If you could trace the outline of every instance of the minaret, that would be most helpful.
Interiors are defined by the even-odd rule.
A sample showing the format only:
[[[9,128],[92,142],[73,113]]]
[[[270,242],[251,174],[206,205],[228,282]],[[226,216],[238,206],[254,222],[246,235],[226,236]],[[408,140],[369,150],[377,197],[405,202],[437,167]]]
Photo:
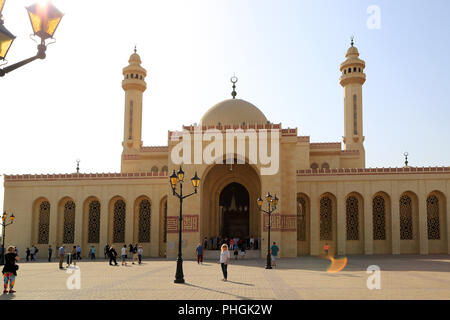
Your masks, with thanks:
[[[124,80],[122,82],[122,87],[125,92],[125,104],[124,127],[123,149],[123,153],[133,153],[140,150],[142,143],[141,137],[142,127],[142,113],[143,93],[146,89],[146,85],[145,78],[147,74],[146,70],[141,65],[141,61],[140,57],[136,52],[136,47],[133,54],[130,57],[128,66],[123,69]]]
[[[366,80],[366,76],[364,72],[365,65],[365,61],[359,59],[359,54],[358,49],[354,45],[353,37],[351,40],[351,45],[346,54],[346,59],[340,66],[341,75],[340,82],[344,89],[344,134],[343,141],[345,150],[359,150],[360,154],[360,161],[358,161],[358,167],[365,167],[365,152],[363,143],[365,138],[363,134],[363,128],[362,87]]]

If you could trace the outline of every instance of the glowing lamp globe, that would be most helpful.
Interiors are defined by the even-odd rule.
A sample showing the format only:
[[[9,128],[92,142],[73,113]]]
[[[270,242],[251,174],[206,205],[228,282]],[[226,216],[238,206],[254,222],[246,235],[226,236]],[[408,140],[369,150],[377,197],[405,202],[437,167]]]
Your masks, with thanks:
[[[50,3],[42,4],[38,3],[30,6],[26,8],[30,19],[34,34],[41,38],[43,40],[50,38],[52,38],[63,16],[63,15],[54,5]]]

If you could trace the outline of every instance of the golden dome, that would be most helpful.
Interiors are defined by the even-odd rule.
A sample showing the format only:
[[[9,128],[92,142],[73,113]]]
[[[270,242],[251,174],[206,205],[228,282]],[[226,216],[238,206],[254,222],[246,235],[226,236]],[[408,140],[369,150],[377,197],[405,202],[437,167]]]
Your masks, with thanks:
[[[233,125],[240,125],[244,123],[247,125],[252,124],[267,124],[267,119],[263,113],[254,105],[242,99],[228,99],[217,104],[210,108],[203,116],[200,121],[201,126]]]

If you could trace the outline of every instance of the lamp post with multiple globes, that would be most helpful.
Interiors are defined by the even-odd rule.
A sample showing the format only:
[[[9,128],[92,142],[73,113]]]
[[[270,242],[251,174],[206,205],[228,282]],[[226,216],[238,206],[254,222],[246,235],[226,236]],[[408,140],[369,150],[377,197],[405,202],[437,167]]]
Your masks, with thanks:
[[[0,77],[2,77],[6,74],[37,59],[45,59],[47,45],[54,42],[45,42],[49,39],[54,39],[53,36],[63,16],[63,14],[50,2],[43,4],[39,3],[26,7],[33,30],[34,35],[40,38],[40,43],[37,47],[38,51],[36,55],[32,57],[13,64],[2,69],[0,67]],[[1,14],[6,0],[0,0],[0,60],[4,60],[15,38],[15,36],[4,27],[4,22]]]
[[[0,265],[4,265],[5,249],[5,241],[6,231],[6,227],[10,225],[14,222],[15,217],[14,214],[11,214],[10,218],[9,216],[9,222],[7,222],[8,218],[8,214],[5,212],[4,212],[1,218],[2,234],[2,251],[0,261]]]
[[[268,209],[267,211],[262,209],[263,202],[264,202],[262,198],[260,196],[257,200],[257,204],[260,211],[264,213],[268,214],[268,243],[267,256],[266,269],[272,269],[271,259],[270,248],[270,242],[271,220],[271,214],[276,210],[277,206],[279,200],[275,194],[274,198],[269,192],[266,196],[265,199],[268,205]]]
[[[183,196],[184,172],[181,167],[176,174],[174,169],[173,173],[170,177],[170,182],[173,193],[179,200],[180,213],[179,214],[179,241],[177,262],[177,266],[175,278],[174,283],[184,283],[183,265],[182,254],[182,210],[183,200],[197,193],[198,188],[200,183],[200,179],[195,171],[195,176],[191,178],[191,182],[194,188],[194,192]],[[180,190],[179,194],[176,190],[177,184],[179,184]]]

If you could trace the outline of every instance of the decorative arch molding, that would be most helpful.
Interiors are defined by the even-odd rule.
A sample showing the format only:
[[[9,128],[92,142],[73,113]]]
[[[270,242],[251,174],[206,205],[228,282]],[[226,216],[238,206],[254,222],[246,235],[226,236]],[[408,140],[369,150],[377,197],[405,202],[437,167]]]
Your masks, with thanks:
[[[448,253],[448,249],[447,218],[447,200],[445,194],[438,190],[434,190],[426,196],[426,210],[428,247],[429,254],[437,254]]]
[[[109,202],[108,209],[108,244],[118,244],[122,246],[125,242],[126,220],[126,213],[128,205],[124,197],[118,195],[111,198]]]
[[[256,203],[257,198],[261,195],[261,180],[259,175],[259,171],[255,165],[247,164],[225,164],[225,160],[231,156],[229,155],[223,156],[224,164],[213,164],[206,168],[202,176],[203,186],[201,189],[200,232],[201,239],[205,237],[219,236],[220,228],[220,223],[219,202],[220,194],[225,187],[233,182],[238,183],[245,187],[249,193],[249,206],[250,228],[250,234],[256,238],[260,236],[260,230],[261,218]]]
[[[134,202],[134,209],[133,238],[133,243],[149,243],[151,239],[151,229],[152,207],[152,203],[151,198],[145,195],[140,195]]]
[[[345,206],[346,228],[346,252],[350,254],[364,254],[364,200],[363,196],[359,193],[354,191],[348,194],[345,198]]]
[[[375,254],[388,254],[392,253],[392,229],[391,204],[391,200],[390,195],[383,191],[379,191],[372,196],[371,210],[372,216],[367,215],[367,219],[372,219],[373,237],[373,249]]]
[[[50,234],[50,212],[51,208],[50,201],[45,197],[39,197],[33,202],[32,209],[33,214],[32,217],[32,233],[31,237],[32,241],[32,244],[40,245],[49,244]]]
[[[95,196],[90,196],[85,199],[83,203],[82,236],[82,240],[84,251],[85,252],[88,245],[99,245],[100,241],[100,231],[101,213],[101,209],[102,205],[99,197]]]
[[[311,213],[310,200],[309,196],[304,193],[297,193],[297,249],[298,255],[310,255],[310,217]]]
[[[74,244],[75,240],[75,230],[76,210],[76,206],[75,201],[71,196],[62,197],[58,203],[57,228],[57,245],[62,244]]]
[[[323,253],[323,248],[326,243],[330,246],[329,253],[333,254],[337,252],[337,198],[333,193],[329,192],[325,192],[319,196],[319,230],[317,230],[319,234],[319,251]]]
[[[406,191],[401,194],[399,198],[400,235],[400,253],[409,254],[419,254],[419,223],[418,200],[417,194],[411,191]]]

